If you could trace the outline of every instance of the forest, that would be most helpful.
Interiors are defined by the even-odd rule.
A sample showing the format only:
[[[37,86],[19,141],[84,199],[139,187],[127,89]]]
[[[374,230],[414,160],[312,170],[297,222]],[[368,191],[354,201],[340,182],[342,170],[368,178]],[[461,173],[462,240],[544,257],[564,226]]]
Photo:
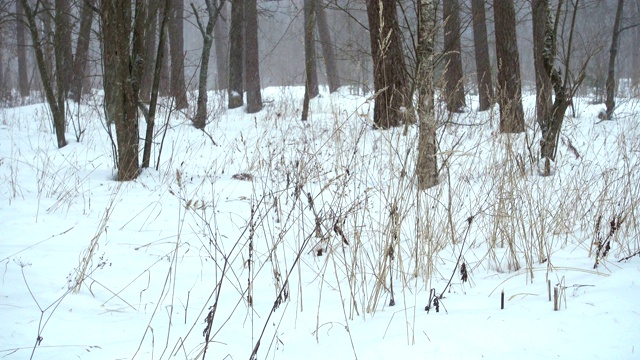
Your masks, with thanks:
[[[0,0],[0,220],[0,315],[0,357],[11,359],[125,358],[152,359],[426,358],[636,358],[640,347],[640,315],[635,307],[640,291],[640,0]]]

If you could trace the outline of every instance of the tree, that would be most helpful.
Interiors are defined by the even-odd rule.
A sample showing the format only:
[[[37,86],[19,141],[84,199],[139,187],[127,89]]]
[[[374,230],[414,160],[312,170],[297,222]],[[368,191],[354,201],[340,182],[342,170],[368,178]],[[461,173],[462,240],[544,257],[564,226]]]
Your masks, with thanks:
[[[302,121],[306,121],[308,117],[310,105],[310,99],[314,98],[319,95],[319,90],[315,59],[315,48],[314,35],[315,19],[316,17],[314,8],[316,7],[315,0],[304,0],[304,6],[303,10],[304,14],[304,43],[305,65],[305,89],[301,119]]]
[[[516,36],[516,25],[515,12],[513,0],[502,0],[494,2],[494,13],[496,48],[496,53],[498,64],[498,95],[497,97],[500,108],[500,131],[504,133],[516,133],[524,131],[524,115],[521,96],[521,87],[519,57]]]
[[[23,4],[22,0],[17,0],[15,4],[16,8],[16,30],[17,50],[18,72],[18,85],[21,98],[22,97],[26,97],[30,95],[30,91],[29,80],[27,72],[27,55],[26,50],[27,46],[25,36],[25,24]]]
[[[472,7],[475,59],[477,75],[477,80],[479,96],[479,111],[483,111],[488,110],[493,102],[494,94],[491,73],[491,68],[487,35],[485,7],[484,6],[485,1],[481,0],[471,0]]]
[[[173,0],[171,8],[171,16],[169,24],[169,38],[171,62],[171,78],[170,91],[175,100],[175,105],[177,109],[184,109],[188,107],[184,70],[184,41],[183,30],[184,4],[184,0]]]
[[[201,129],[205,128],[207,116],[207,104],[208,98],[207,91],[208,73],[210,53],[213,43],[213,33],[215,25],[218,20],[220,10],[224,2],[220,5],[214,8],[210,0],[205,0],[205,4],[208,15],[208,19],[206,27],[202,23],[194,4],[191,3],[197,22],[198,27],[203,37],[203,46],[201,55],[198,92],[197,108],[195,117],[193,121],[196,128]]]
[[[444,41],[444,55],[445,67],[444,78],[445,82],[444,87],[444,96],[447,106],[448,111],[453,112],[460,112],[465,105],[465,96],[462,61],[461,54],[459,5],[457,0],[448,0],[443,2]]]
[[[83,86],[85,78],[85,70],[87,66],[90,41],[90,37],[93,18],[93,7],[96,0],[87,0],[83,3],[81,13],[80,24],[76,46],[75,56],[73,62],[73,71],[71,75],[72,81],[70,86],[69,97],[74,101],[79,103],[83,92]]]
[[[611,46],[609,52],[609,61],[607,78],[606,83],[606,91],[607,97],[605,102],[606,110],[605,119],[610,120],[612,119],[613,113],[615,106],[615,90],[616,85],[615,76],[615,64],[618,47],[618,40],[620,32],[620,27],[622,12],[624,5],[624,0],[618,0],[617,8],[613,28]]]
[[[244,50],[243,27],[244,0],[231,0],[231,20],[229,32],[229,72],[228,103],[228,108],[231,109],[242,106],[244,101],[243,98],[244,89],[243,84],[243,48]]]
[[[145,54],[144,58],[146,63],[149,64],[153,61],[158,48],[157,33],[160,7],[163,6],[159,1],[151,1],[148,5],[146,13],[147,16],[145,26]],[[146,102],[150,101],[151,92],[155,67],[149,66],[145,66],[143,72],[140,86],[139,99],[142,101]]]
[[[260,65],[259,56],[258,31],[258,25],[257,0],[245,0],[245,22],[246,26],[245,31],[245,62],[246,66],[245,73],[247,100],[247,105],[246,109],[247,113],[255,113],[261,110],[263,106],[262,102],[261,93],[260,75],[259,70]]]
[[[139,127],[137,114],[138,104],[139,82],[145,62],[136,60],[143,58],[144,48],[142,41],[144,37],[144,0],[135,0],[135,17],[131,13],[131,0],[111,0],[102,1],[101,12],[103,44],[103,60],[105,64],[109,64],[110,71],[105,78],[105,92],[111,92],[110,102],[105,105],[112,109],[116,129],[118,157],[117,161],[118,169],[117,177],[118,181],[127,181],[135,179],[139,172]],[[132,19],[136,20],[132,29]]]
[[[539,124],[543,124],[551,110],[552,104],[552,87],[550,77],[544,66],[544,57],[546,29],[549,14],[547,2],[543,0],[532,0],[532,6],[533,47],[536,89],[536,118]]]
[[[418,156],[416,168],[419,189],[423,190],[437,185],[438,181],[436,129],[434,107],[434,88],[433,84],[434,54],[434,36],[436,27],[435,14],[435,6],[432,0],[421,0],[418,4],[418,50],[417,63],[418,98],[417,109],[419,125]]]
[[[555,160],[559,135],[561,130],[566,110],[572,102],[573,97],[585,77],[589,55],[583,64],[575,80],[571,80],[570,71],[565,71],[564,80],[555,64],[557,53],[557,35],[560,18],[562,2],[558,3],[557,9],[554,17],[551,10],[549,0],[542,0],[540,6],[544,6],[548,14],[545,29],[543,60],[544,68],[548,75],[555,94],[552,105],[540,122],[542,137],[540,142],[541,148],[541,156],[544,160],[544,171],[543,175],[547,176],[551,174],[550,167],[550,162]],[[574,31],[579,1],[573,3],[573,12],[570,24],[569,37],[566,45],[564,67],[570,69],[571,54]]]
[[[332,40],[327,22],[323,1],[319,1],[321,2],[315,6],[316,24],[321,44],[323,57],[324,60],[328,84],[330,93],[337,91],[340,86],[340,80],[336,61],[336,57]]]
[[[54,91],[54,84],[53,77],[49,72],[45,59],[41,38],[36,19],[36,15],[27,0],[19,0],[22,5],[31,35],[33,45],[36,57],[36,61],[41,78],[47,101],[52,115],[54,127],[56,134],[57,144],[59,148],[66,146],[67,142],[65,136],[66,123],[65,108],[65,95],[60,93],[62,86],[57,86],[58,94]],[[56,56],[56,61],[63,60]],[[61,75],[61,70],[56,74]],[[60,65],[55,68],[61,69]],[[60,78],[57,83],[61,83]]]
[[[375,96],[374,113],[374,123],[377,128],[386,129],[392,127],[399,126],[410,112],[411,104],[411,99],[409,95],[408,81],[402,48],[401,35],[397,18],[395,0],[374,0],[366,2],[369,25]]]
[[[55,12],[54,21],[55,25],[54,40],[54,50],[56,74],[59,102],[64,105],[71,82],[73,66],[73,59],[71,37],[72,28],[70,20],[70,15],[71,9],[69,0],[55,0]]]
[[[226,18],[227,18],[226,2],[223,0],[219,0],[220,13],[221,15],[216,22],[214,29],[214,40],[216,56],[217,81],[216,88],[217,90],[227,89],[229,85],[228,77],[229,73],[229,49],[228,38],[229,32]]]

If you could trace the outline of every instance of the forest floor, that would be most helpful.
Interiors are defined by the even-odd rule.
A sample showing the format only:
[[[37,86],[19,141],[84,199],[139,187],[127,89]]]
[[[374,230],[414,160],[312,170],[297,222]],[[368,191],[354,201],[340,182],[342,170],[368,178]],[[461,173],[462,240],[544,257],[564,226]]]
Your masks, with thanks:
[[[210,93],[211,122],[203,133],[190,125],[191,112],[159,110],[150,170],[144,168],[136,181],[116,183],[112,142],[104,125],[99,95],[80,106],[69,105],[68,146],[57,150],[48,111],[44,103],[0,110],[0,358],[13,359],[419,359],[640,359],[640,99],[619,99],[614,121],[601,121],[597,114],[605,107],[579,98],[565,119],[552,176],[540,176],[538,160],[540,131],[533,118],[534,96],[524,96],[527,133],[514,135],[498,133],[498,109],[477,113],[477,99],[470,95],[467,112],[453,115],[438,111],[440,185],[421,193],[416,190],[414,171],[417,143],[417,126],[381,131],[372,127],[373,103],[365,97],[348,94],[348,89],[312,100],[310,121],[301,123],[302,87],[264,89],[265,108],[257,114],[245,114],[243,109],[224,110],[219,95]]]

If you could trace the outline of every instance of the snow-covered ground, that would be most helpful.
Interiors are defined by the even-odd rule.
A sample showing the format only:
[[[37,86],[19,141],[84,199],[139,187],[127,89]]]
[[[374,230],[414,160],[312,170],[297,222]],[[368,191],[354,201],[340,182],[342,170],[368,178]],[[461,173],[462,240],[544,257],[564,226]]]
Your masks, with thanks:
[[[439,119],[449,124],[438,129],[440,185],[424,192],[416,192],[414,168],[417,134],[415,125],[381,132],[372,128],[372,103],[345,90],[313,100],[310,121],[301,123],[302,88],[265,88],[265,110],[247,115],[241,110],[216,110],[206,134],[190,126],[187,113],[159,111],[151,168],[143,170],[136,182],[116,183],[112,143],[101,120],[99,98],[79,107],[70,106],[69,146],[57,150],[45,104],[0,109],[0,357],[10,359],[355,359],[548,359],[640,359],[640,100],[620,98],[615,121],[600,121],[596,115],[603,107],[578,98],[574,114],[568,110],[551,178],[538,175],[539,131],[533,119],[534,96],[526,96],[527,134],[500,135],[497,111],[478,113],[474,101],[466,113]],[[594,269],[599,243],[611,248]],[[548,295],[558,290],[558,312]],[[610,237],[611,221],[622,223]],[[440,298],[437,311],[430,295]],[[211,106],[220,103],[212,92]]]

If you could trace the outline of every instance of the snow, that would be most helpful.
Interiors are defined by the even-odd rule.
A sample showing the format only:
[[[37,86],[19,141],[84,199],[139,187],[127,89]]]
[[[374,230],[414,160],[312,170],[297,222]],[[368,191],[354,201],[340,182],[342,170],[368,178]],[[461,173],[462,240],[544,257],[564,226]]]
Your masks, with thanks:
[[[576,100],[576,116],[566,118],[552,177],[542,177],[531,159],[539,151],[532,96],[524,96],[528,133],[510,136],[498,134],[497,107],[488,112],[454,114],[450,124],[438,129],[440,185],[417,195],[413,174],[417,129],[373,130],[371,101],[351,94],[346,90],[313,100],[311,121],[299,122],[303,88],[264,88],[265,110],[248,116],[240,109],[219,112],[206,129],[213,139],[192,127],[185,114],[159,109],[152,166],[159,160],[158,169],[145,169],[135,182],[116,183],[111,142],[101,121],[99,96],[79,108],[71,104],[70,121],[86,129],[78,142],[72,125],[67,132],[68,146],[57,150],[45,104],[0,109],[0,268],[0,357],[10,359],[203,359],[207,314],[214,309],[205,359],[246,358],[267,359],[402,359],[425,358],[460,359],[640,359],[640,255],[621,260],[640,251],[638,220],[640,161],[639,100],[621,99],[616,120],[601,122],[596,116],[604,105],[591,105],[588,98]],[[615,233],[607,256],[595,270],[594,239],[607,237],[610,219],[618,213],[624,217],[622,228]],[[442,296],[439,312],[425,311],[431,289]],[[91,260],[79,292],[72,292],[84,258]],[[560,310],[554,311],[547,283],[560,289]],[[470,280],[462,283],[459,271],[464,261]],[[212,91],[209,105],[223,104]],[[477,98],[469,98],[468,109],[477,109]],[[500,310],[500,292],[505,291],[505,308]],[[599,215],[603,217],[601,229],[594,228]],[[158,145],[166,131],[162,154]]]

